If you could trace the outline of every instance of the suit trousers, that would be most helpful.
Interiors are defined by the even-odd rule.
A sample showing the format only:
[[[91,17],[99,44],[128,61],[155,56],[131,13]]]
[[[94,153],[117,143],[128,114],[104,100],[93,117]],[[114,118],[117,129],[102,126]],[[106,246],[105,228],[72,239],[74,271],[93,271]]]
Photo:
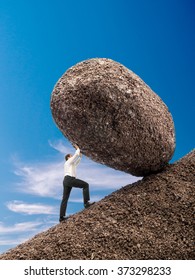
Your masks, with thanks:
[[[89,189],[89,184],[86,182],[82,180],[78,179],[74,177],[69,176],[65,176],[63,182],[63,195],[60,208],[60,217],[64,217],[66,214],[66,210],[68,201],[72,188],[72,187],[81,188],[83,189],[83,199],[84,205],[90,200]]]

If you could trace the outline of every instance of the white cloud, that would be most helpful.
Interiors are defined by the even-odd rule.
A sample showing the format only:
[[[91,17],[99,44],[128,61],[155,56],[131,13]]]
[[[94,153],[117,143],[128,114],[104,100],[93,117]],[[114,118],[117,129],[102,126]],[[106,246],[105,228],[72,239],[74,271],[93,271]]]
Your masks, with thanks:
[[[69,153],[70,153],[70,149],[74,149],[73,148],[69,143],[65,145],[64,141],[60,140],[53,141],[49,140],[48,142],[51,147],[61,153],[65,155]]]
[[[102,190],[107,189],[114,190],[131,183],[135,182],[141,178],[139,178],[131,175],[120,171],[116,170],[110,168],[94,162],[88,159],[84,158],[83,163],[79,166],[78,171],[78,176],[85,179],[89,184],[93,186],[93,189],[98,190]]]
[[[35,214],[45,214],[50,215],[57,214],[58,212],[58,210],[54,207],[49,205],[37,204],[32,204],[26,203],[19,201],[11,201],[7,203],[7,205],[8,209],[14,212],[26,214],[30,215]]]
[[[10,226],[5,226],[1,221],[0,224],[0,234],[7,234],[24,233],[29,232],[36,231],[38,227],[40,227],[42,224],[42,222],[37,221],[33,222],[29,222],[17,223]]]
[[[14,164],[15,168],[14,172],[16,176],[18,176],[20,180],[17,184],[17,187],[20,192],[27,193],[39,196],[45,197],[49,197],[58,198],[59,196],[59,188],[61,189],[63,177],[63,161],[54,162],[24,163],[17,161],[19,160],[14,160]]]
[[[0,237],[0,245],[3,246],[7,246],[11,247],[9,246],[14,246],[22,243],[28,240],[28,236],[27,239],[25,236],[24,238],[20,237],[21,238],[5,238],[1,239]],[[4,250],[0,250],[0,253],[3,253]]]

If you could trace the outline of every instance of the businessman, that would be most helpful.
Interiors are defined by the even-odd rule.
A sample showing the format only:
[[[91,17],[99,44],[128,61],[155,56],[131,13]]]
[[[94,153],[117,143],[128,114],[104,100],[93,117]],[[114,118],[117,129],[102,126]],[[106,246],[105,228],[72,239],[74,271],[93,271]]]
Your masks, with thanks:
[[[93,203],[90,202],[89,188],[89,184],[86,182],[77,178],[76,177],[76,169],[81,160],[82,155],[80,150],[78,146],[74,144],[74,146],[76,150],[74,154],[75,155],[69,154],[68,153],[65,157],[64,171],[63,190],[63,195],[60,208],[60,217],[59,221],[61,222],[67,219],[66,214],[66,210],[68,201],[72,188],[72,187],[81,188],[83,189],[83,197],[84,207],[86,208],[90,207]]]

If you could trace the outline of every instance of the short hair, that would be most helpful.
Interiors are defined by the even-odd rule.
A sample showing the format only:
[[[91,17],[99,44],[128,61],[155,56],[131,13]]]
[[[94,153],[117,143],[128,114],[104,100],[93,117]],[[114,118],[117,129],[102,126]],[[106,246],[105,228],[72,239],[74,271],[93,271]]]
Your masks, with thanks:
[[[71,154],[67,154],[65,157],[66,161],[67,161]]]

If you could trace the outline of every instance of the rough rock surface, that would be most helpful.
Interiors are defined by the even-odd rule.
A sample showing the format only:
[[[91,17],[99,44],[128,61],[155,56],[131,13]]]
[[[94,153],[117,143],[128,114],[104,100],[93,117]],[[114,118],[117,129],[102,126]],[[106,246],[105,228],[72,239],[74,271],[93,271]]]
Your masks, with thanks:
[[[143,176],[160,170],[172,157],[175,147],[175,137],[173,121],[167,107],[159,97],[136,75],[131,71],[122,65],[110,59],[99,59],[97,58],[84,61],[75,65],[66,72],[57,83],[52,93],[51,102],[51,108],[54,120],[61,131],[71,142],[76,143],[80,146],[84,154],[96,161],[109,166],[113,168],[127,172],[137,176]]]
[[[76,259],[167,259],[195,259],[194,245],[195,233],[194,223],[195,197],[195,151],[192,152],[174,164],[168,166],[160,173],[151,175],[133,184],[126,186],[106,197],[89,208],[72,216],[65,222],[57,225],[42,233],[37,235],[32,239],[1,255],[0,259]]]

